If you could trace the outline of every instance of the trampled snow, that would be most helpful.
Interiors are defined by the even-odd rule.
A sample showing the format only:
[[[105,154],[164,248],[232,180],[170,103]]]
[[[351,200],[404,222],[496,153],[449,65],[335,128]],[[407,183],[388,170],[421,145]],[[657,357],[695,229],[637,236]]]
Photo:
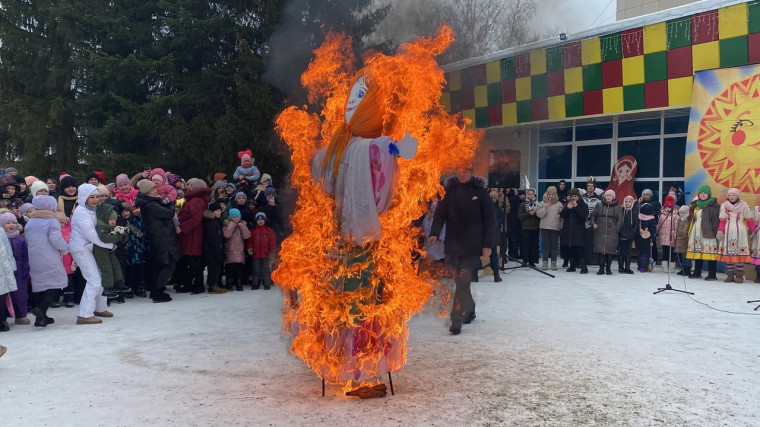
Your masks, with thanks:
[[[110,307],[115,316],[98,325],[75,325],[76,308],[52,308],[49,313],[57,322],[45,328],[11,325],[11,332],[0,333],[0,343],[10,349],[0,360],[0,417],[3,425],[66,426],[131,425],[272,425],[276,426],[437,425],[757,425],[760,397],[760,318],[747,301],[760,299],[760,284],[742,283],[709,282],[670,275],[671,286],[696,292],[693,297],[675,292],[651,294],[669,279],[663,272],[628,275],[597,276],[594,266],[587,275],[557,271],[554,280],[526,267],[503,274],[504,282],[494,284],[487,275],[473,285],[478,317],[457,336],[449,336],[447,319],[428,314],[415,315],[410,324],[410,349],[405,369],[393,374],[394,396],[364,400],[342,396],[337,386],[328,386],[325,398],[321,396],[321,380],[289,351],[289,336],[281,333],[281,295],[278,288],[217,295],[172,294],[175,301],[161,305],[137,298]]]

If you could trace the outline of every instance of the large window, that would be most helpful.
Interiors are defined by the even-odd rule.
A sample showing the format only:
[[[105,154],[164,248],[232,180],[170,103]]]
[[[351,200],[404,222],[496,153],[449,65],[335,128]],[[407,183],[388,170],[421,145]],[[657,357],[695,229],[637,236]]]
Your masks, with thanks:
[[[611,170],[615,161],[622,156],[631,155],[637,159],[638,167],[634,187],[639,196],[644,189],[651,189],[658,200],[663,200],[670,185],[683,189],[684,161],[689,115],[688,109],[676,109],[664,111],[643,112],[612,117],[587,118],[557,123],[544,124],[538,131],[538,187],[543,190],[549,185],[554,185],[563,178],[573,187],[585,188],[586,179],[590,176],[597,178],[597,188],[605,188],[610,179]]]
[[[610,163],[612,148],[610,143],[593,145],[581,145],[577,146],[577,163],[576,176],[609,176],[611,169],[611,163]]]
[[[554,179],[556,180],[571,176],[572,172],[572,145],[568,144],[559,145],[543,146],[539,147],[539,175],[547,179]]]

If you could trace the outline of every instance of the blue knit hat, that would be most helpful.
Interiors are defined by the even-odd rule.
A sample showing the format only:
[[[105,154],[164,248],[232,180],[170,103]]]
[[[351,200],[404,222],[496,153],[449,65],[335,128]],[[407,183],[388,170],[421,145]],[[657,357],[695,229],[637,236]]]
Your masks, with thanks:
[[[233,199],[237,200],[237,198],[241,196],[245,198],[246,201],[246,203],[248,198],[245,192],[241,191],[240,191],[235,194],[235,198]]]
[[[229,217],[230,219],[235,218],[241,218],[241,214],[239,210],[235,208],[233,208],[229,210]]]
[[[263,212],[258,212],[255,217],[256,221],[257,221],[260,219],[262,219],[266,221],[267,218],[265,213]]]

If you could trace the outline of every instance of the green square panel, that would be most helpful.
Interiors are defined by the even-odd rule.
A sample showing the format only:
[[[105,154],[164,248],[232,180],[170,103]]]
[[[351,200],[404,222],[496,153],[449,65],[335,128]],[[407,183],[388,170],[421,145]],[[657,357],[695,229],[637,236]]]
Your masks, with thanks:
[[[517,112],[517,123],[524,123],[532,121],[532,100],[527,100],[525,101],[518,101],[516,106]]]
[[[645,81],[648,82],[654,81],[667,80],[667,54],[666,50],[661,52],[657,52],[644,55],[644,65]]]
[[[475,107],[475,126],[478,128],[486,128],[489,126],[488,113],[488,107]]]
[[[547,97],[547,74],[540,74],[538,75],[531,76],[531,95],[532,99],[538,99]]]
[[[602,81],[601,62],[596,64],[586,65],[582,67],[583,83],[583,90],[585,91],[602,89]]]
[[[459,91],[454,91],[450,92],[450,96],[449,103],[451,108],[450,112],[458,112],[462,110],[462,92],[458,90]]]
[[[675,19],[667,22],[666,26],[667,48],[672,49],[691,45],[691,18],[689,16],[681,18]]]
[[[501,83],[499,82],[497,83],[492,83],[487,85],[487,98],[489,106],[500,105],[502,104],[502,90]]]
[[[623,86],[624,110],[627,111],[638,110],[645,109],[645,88],[644,84],[637,84],[639,85]]]
[[[620,33],[617,33],[604,36],[600,36],[601,57],[602,61],[608,61],[620,59],[622,58],[622,54],[621,39]]]
[[[753,2],[748,4],[748,27],[749,33],[755,33],[760,32],[760,2]]]
[[[744,65],[748,63],[748,47],[747,36],[733,37],[735,38],[724,39],[719,41],[720,51],[720,67],[731,67],[740,65]]]
[[[548,72],[558,71],[564,69],[563,47],[561,46],[546,49],[546,64]]]
[[[515,79],[514,60],[513,58],[505,58],[500,60],[500,67],[501,79],[502,81],[507,80],[511,80]]]
[[[566,117],[575,117],[583,115],[583,110],[584,106],[583,101],[583,93],[573,93],[565,95],[565,101]]]

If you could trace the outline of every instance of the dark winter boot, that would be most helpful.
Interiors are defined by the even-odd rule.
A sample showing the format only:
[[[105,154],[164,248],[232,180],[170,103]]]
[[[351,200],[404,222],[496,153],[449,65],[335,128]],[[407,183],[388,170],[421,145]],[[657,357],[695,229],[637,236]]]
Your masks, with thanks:
[[[612,275],[611,267],[613,259],[611,258],[614,257],[610,254],[605,254],[605,274],[608,275]]]
[[[587,274],[588,272],[587,265],[586,267],[586,262],[585,258],[581,258],[580,263],[580,274]]]
[[[689,276],[691,272],[691,267],[687,267],[682,264],[680,267],[680,271],[677,273],[676,274],[680,276]]]
[[[618,258],[618,272],[621,273],[625,273],[625,256],[621,255],[619,255]]]
[[[46,317],[43,313],[41,309],[38,307],[33,307],[30,312],[36,317],[36,319],[34,325],[36,327],[45,327],[47,326],[47,322]]]
[[[595,274],[600,275],[604,275],[605,273],[605,255],[603,254],[595,254],[596,256],[596,261],[599,268],[598,272]]]
[[[625,266],[624,273],[629,274],[634,274],[630,267],[631,261],[631,256],[628,255],[624,257]]]
[[[577,262],[575,258],[570,258],[569,261],[569,266],[566,270],[566,272],[575,272],[576,270],[576,268]]]
[[[562,268],[567,268],[569,263],[568,258],[564,258],[563,261]]]
[[[499,270],[497,269],[492,271],[494,271],[494,282],[496,282],[497,283],[502,281],[502,279],[499,274]]]

